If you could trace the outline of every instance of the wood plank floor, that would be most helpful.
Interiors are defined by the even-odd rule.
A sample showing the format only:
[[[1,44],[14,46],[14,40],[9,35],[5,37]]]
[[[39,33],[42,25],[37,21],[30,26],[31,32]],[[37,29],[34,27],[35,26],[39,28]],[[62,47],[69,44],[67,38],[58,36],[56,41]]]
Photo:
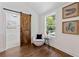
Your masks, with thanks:
[[[0,57],[68,57],[68,55],[63,55],[55,50],[55,49],[52,48],[47,46],[48,45],[46,45],[39,47],[32,46],[26,47],[28,46],[17,47],[9,49],[1,53],[0,52]]]

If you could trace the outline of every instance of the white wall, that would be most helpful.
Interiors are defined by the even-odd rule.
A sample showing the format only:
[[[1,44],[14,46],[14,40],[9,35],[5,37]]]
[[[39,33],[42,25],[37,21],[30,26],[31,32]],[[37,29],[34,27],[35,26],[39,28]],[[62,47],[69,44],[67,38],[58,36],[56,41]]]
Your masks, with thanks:
[[[40,28],[41,29],[42,27],[42,30],[38,30],[40,31],[38,32],[44,32],[44,17],[49,14],[52,13],[56,12],[56,38],[52,38],[50,41],[50,46],[52,46],[58,48],[58,49],[67,53],[73,56],[79,56],[79,35],[66,34],[62,33],[62,22],[65,21],[75,20],[79,20],[79,17],[75,17],[66,19],[62,19],[62,7],[66,6],[67,5],[72,4],[70,3],[65,3],[65,4],[58,8],[53,11],[54,10],[50,10],[52,11],[46,14],[42,15],[43,16],[39,18],[41,18],[41,22],[42,22],[40,26],[39,24]]]
[[[4,24],[5,26],[5,21],[3,17],[2,10],[2,4],[0,2],[0,51],[4,51],[5,45],[5,27]]]
[[[3,16],[0,12],[0,51],[3,51],[5,47],[5,30],[3,29],[5,29],[3,25],[4,25],[4,20],[2,16]]]
[[[11,9],[17,11],[23,12],[24,13],[31,14],[32,15],[31,20],[31,36],[34,36],[37,32],[38,34],[38,14],[34,11],[27,5],[26,7],[26,4],[24,8],[22,5],[24,4],[11,3],[0,3],[0,14],[1,12],[0,16],[0,20],[1,18],[0,23],[0,52],[4,50],[5,46],[5,41],[6,37],[5,39],[6,36],[5,35],[5,21],[3,21],[4,19],[4,14],[2,12],[1,14],[2,8],[6,8]],[[3,29],[2,27],[3,27],[4,27]],[[3,24],[3,22],[4,22],[4,23]],[[2,25],[3,25],[4,26],[2,26]]]

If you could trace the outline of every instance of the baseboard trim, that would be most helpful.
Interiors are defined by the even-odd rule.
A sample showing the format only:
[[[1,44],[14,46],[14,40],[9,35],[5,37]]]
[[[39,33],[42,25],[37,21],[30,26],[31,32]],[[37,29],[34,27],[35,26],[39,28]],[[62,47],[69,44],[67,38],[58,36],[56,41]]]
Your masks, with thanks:
[[[59,53],[64,57],[73,57],[73,56],[68,54],[68,53],[62,51],[54,47],[50,46],[46,44],[44,44],[50,47],[55,51]]]

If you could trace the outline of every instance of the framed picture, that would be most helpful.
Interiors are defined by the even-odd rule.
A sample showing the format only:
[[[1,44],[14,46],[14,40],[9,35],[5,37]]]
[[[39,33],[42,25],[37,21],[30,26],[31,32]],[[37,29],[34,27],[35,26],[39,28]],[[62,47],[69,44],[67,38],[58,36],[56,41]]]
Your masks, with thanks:
[[[70,21],[62,22],[62,32],[68,34],[77,34],[75,35],[79,34],[79,20],[75,20],[77,21]]]
[[[74,17],[79,16],[79,3],[77,2],[75,3],[73,3],[69,5],[62,8],[62,18],[64,19]]]

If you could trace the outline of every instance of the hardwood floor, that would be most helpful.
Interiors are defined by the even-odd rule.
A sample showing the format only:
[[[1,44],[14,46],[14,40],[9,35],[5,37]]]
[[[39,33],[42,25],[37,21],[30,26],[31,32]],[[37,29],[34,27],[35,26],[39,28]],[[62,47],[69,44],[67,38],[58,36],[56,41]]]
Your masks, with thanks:
[[[0,52],[0,57],[68,57],[70,55],[66,55],[61,53],[57,51],[55,51],[57,50],[53,48],[46,45],[44,45],[40,47],[30,46],[26,47],[28,46],[17,47],[9,49],[1,53]]]

